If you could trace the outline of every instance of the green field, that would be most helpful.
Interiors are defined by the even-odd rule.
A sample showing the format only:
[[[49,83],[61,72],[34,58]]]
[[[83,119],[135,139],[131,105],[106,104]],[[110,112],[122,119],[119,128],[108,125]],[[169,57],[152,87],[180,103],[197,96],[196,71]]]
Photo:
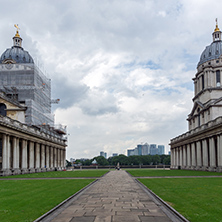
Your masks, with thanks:
[[[18,175],[9,176],[1,177],[0,178],[58,178],[75,177],[100,177],[109,171],[110,170],[75,170],[73,171],[53,171],[37,173],[28,174]]]
[[[52,180],[4,180],[0,182],[0,221],[3,222],[25,222],[32,221],[36,219],[78,191],[94,180],[92,179],[79,179],[73,180],[69,179],[63,180],[60,179],[56,180]]]
[[[133,170],[129,169],[131,170],[125,170],[128,172],[133,176],[136,177],[141,177],[145,176],[150,177],[169,176],[222,176],[222,173],[214,172],[199,171],[189,170],[167,170],[157,169],[159,170],[151,169],[137,169]]]
[[[189,220],[193,222],[207,222],[212,221],[217,222],[222,221],[222,198],[221,200],[222,192],[222,178],[158,178],[154,179],[138,179],[156,194],[171,205],[175,209],[179,212]]]

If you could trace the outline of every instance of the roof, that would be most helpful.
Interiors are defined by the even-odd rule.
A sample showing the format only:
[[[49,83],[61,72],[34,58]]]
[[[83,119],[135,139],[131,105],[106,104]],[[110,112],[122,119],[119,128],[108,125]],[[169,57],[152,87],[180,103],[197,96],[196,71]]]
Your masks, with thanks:
[[[202,53],[200,57],[200,62],[199,60],[198,66],[204,63],[205,62],[215,59],[218,59],[222,54],[222,41],[220,40],[216,41],[215,41],[210,44],[212,45],[207,46],[203,52]]]
[[[3,63],[7,63],[7,60],[13,60],[15,64],[16,63],[34,63],[34,61],[30,54],[21,47],[14,46],[10,48],[5,50],[5,52],[1,55],[0,60],[0,64]]]

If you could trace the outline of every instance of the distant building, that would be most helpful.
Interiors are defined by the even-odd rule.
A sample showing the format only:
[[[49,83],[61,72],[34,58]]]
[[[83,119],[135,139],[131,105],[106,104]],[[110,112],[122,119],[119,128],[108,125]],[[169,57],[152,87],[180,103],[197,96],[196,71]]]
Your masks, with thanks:
[[[139,155],[138,147],[137,146],[134,150],[134,155]]]
[[[118,153],[113,153],[113,157],[116,156],[118,156]]]
[[[158,145],[157,147],[157,144],[152,144],[144,143],[146,144],[142,144],[136,145],[138,146],[134,149],[128,149],[127,152],[127,156],[138,155],[161,155],[165,154],[165,146],[163,145]]]
[[[138,155],[142,155],[142,145],[137,145],[138,151]]]
[[[158,145],[154,144],[150,144],[150,155],[154,155],[158,154],[158,150],[156,146]]]
[[[158,145],[158,155],[162,155],[165,154],[165,149],[164,145]]]
[[[150,153],[149,148],[149,144],[145,143],[146,144],[142,145],[142,155],[148,155]]]
[[[127,152],[127,156],[133,156],[134,154],[134,149],[128,149]]]
[[[100,156],[102,156],[106,158],[107,158],[107,153],[102,151],[100,152]]]

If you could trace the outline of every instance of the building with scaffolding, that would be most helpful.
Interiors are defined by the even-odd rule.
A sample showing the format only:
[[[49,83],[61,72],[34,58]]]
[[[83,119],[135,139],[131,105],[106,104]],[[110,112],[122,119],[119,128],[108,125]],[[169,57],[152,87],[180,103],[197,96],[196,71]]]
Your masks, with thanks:
[[[54,125],[54,117],[51,112],[51,80],[47,78],[37,66],[29,53],[22,48],[22,39],[19,33],[19,27],[15,25],[17,29],[15,36],[13,38],[13,46],[5,50],[0,58],[0,162],[1,174],[6,175],[33,172],[39,172],[48,170],[63,169],[65,166],[66,128],[59,125]],[[7,124],[3,124],[6,120]],[[11,132],[6,134],[5,132]],[[18,127],[13,127],[13,125]]]
[[[21,104],[24,104],[27,108],[25,118],[25,123],[29,125],[47,125],[54,126],[54,119],[51,113],[51,82],[41,71],[36,65],[34,61],[27,51],[22,48],[22,39],[17,31],[16,35],[13,38],[13,46],[5,51],[0,58],[0,90],[5,93],[8,97],[17,101]]]

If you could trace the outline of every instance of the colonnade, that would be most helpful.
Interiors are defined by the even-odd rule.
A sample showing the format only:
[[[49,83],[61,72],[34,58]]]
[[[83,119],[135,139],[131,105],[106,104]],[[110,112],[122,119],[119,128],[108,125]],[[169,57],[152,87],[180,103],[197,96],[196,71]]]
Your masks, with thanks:
[[[221,172],[222,170],[222,134],[217,134],[219,135],[215,135],[208,137],[207,137],[189,142],[189,140],[188,139],[186,143],[183,142],[171,145],[171,168],[174,169],[185,169],[202,170],[217,171]]]
[[[58,143],[54,143],[49,141],[30,136],[27,138],[15,136],[3,133],[0,134],[1,139],[0,144],[1,145],[0,154],[1,174],[4,175],[20,174],[29,173],[49,171],[56,170],[61,170],[65,168],[66,164],[65,157],[66,153],[65,146]]]

